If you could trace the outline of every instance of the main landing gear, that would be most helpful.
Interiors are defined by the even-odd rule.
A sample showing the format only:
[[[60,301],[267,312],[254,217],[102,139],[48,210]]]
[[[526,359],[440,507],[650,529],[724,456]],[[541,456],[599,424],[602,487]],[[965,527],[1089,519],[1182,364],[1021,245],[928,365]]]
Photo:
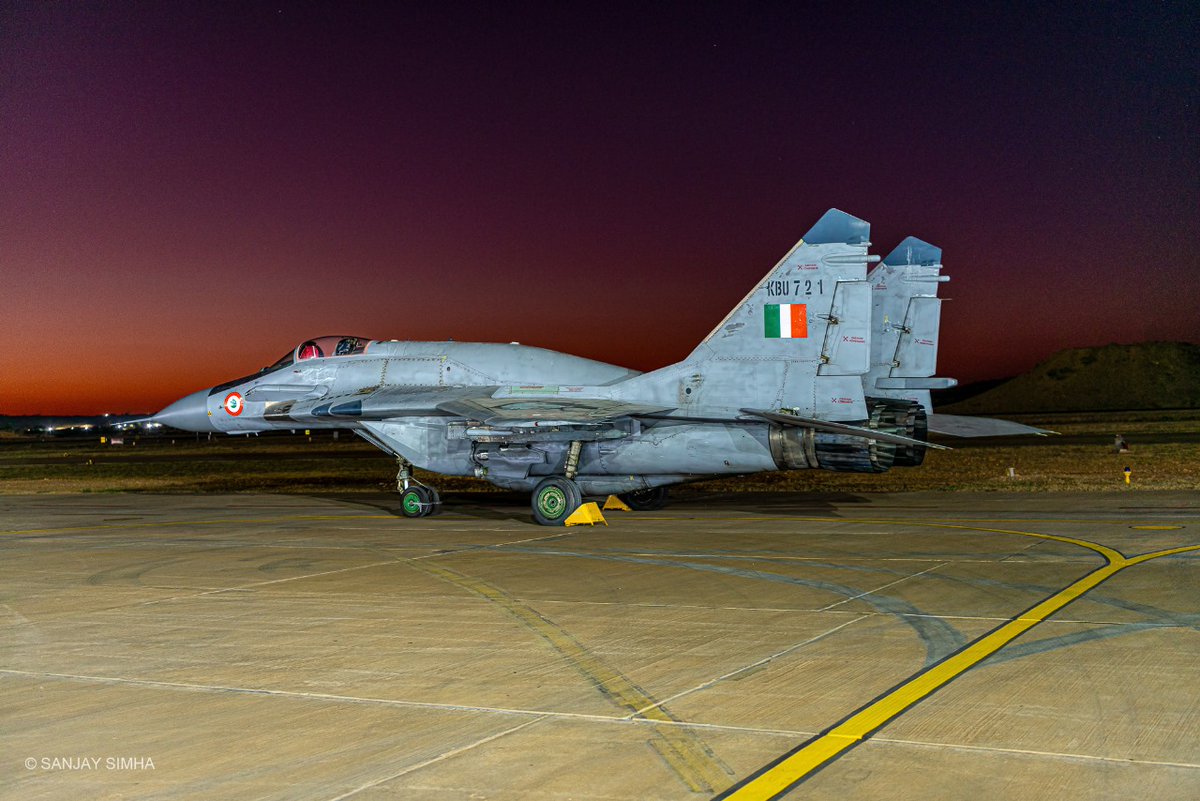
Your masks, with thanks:
[[[562,477],[550,477],[542,480],[535,488],[532,495],[531,504],[535,521],[541,525],[556,526],[564,525],[566,519],[583,503],[580,487],[574,480]],[[620,499],[634,511],[649,511],[661,509],[666,505],[668,497],[667,487],[656,487],[647,489],[634,491],[620,495]]]
[[[565,521],[582,503],[582,495],[578,484],[572,479],[557,477],[543,479],[535,488],[530,502],[536,523],[549,526],[562,526]]]
[[[397,488],[401,493],[401,512],[407,517],[414,518],[427,516],[438,513],[441,507],[440,497],[436,489],[419,483],[411,476],[411,466],[405,461],[398,459],[399,466],[397,477]]]
[[[535,521],[541,525],[554,526],[563,526],[568,517],[582,505],[582,491],[574,479],[577,473],[582,445],[581,441],[571,441],[567,451],[563,477],[552,477],[544,479],[535,486],[531,499],[531,505]]]
[[[624,501],[633,511],[652,511],[661,509],[666,505],[668,498],[668,488],[663,486],[623,493],[617,497]]]

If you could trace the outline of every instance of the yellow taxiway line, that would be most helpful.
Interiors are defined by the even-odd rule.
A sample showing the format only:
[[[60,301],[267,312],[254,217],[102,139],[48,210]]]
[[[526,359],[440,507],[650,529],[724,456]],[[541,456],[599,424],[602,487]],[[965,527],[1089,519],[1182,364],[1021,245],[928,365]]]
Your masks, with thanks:
[[[1130,557],[1106,546],[1075,538],[1036,533],[932,523],[917,523],[923,525],[1011,534],[1070,543],[1092,550],[1105,558],[1105,564],[938,662],[909,678],[815,737],[713,798],[732,801],[766,801],[779,798],[829,762],[860,743],[912,707],[1070,603],[1123,570],[1156,558],[1192,551],[1200,551],[1200,545],[1183,546]]]
[[[983,522],[1109,524],[1156,530],[1168,529],[1129,521],[946,520],[941,522],[869,518],[775,517],[706,518],[710,522],[760,522],[787,519],[817,522],[896,524],[1021,536],[1075,545],[1092,551],[1106,560],[1104,564],[1015,617],[901,683],[823,732],[716,796],[713,801],[732,799],[738,801],[778,799],[826,764],[862,742],[897,717],[1050,616],[1121,571],[1155,558],[1200,550],[1200,545],[1183,546],[1129,557],[1112,548],[1079,538],[981,526]],[[723,765],[705,744],[689,733],[679,736],[666,725],[678,723],[638,687],[599,661],[570,636],[502,591],[479,580],[442,568],[420,567],[424,571],[495,602],[535,631],[588,677],[618,706],[657,725],[665,742],[653,744],[693,792],[702,792],[720,784]],[[30,536],[145,528],[277,523],[322,520],[395,520],[391,514],[315,515],[309,514],[220,520],[154,521],[45,528],[0,530],[0,535]],[[662,517],[644,518],[648,522],[681,521],[689,518]]]

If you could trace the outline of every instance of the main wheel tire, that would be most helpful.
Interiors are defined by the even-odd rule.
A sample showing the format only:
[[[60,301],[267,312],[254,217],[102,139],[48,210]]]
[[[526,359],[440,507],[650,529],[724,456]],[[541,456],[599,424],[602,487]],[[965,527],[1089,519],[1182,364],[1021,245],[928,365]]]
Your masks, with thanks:
[[[535,521],[541,525],[554,526],[562,526],[565,521],[582,503],[582,496],[578,484],[573,480],[556,477],[543,480],[534,489],[531,500],[531,505]]]
[[[662,509],[666,505],[668,498],[668,487],[655,487],[647,489],[638,490],[620,495],[619,498],[634,511],[650,511]]]
[[[439,493],[434,487],[426,487],[430,497],[430,506],[427,515],[431,516],[439,514],[442,510],[442,505]]]
[[[433,491],[423,486],[413,485],[401,493],[401,511],[407,517],[416,518],[429,515],[433,509]]]

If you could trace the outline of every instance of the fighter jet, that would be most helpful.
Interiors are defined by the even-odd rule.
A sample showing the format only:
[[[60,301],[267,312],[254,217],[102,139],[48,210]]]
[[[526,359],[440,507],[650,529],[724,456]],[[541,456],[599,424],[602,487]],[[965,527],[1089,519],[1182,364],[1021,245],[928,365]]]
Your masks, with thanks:
[[[968,436],[1043,432],[1010,422],[932,414],[930,390],[955,385],[954,379],[934,377],[940,316],[941,250],[911,237],[869,272],[869,223],[831,208],[683,361],[646,373],[546,349],[510,344],[377,340],[356,336],[328,336],[307,340],[261,371],[188,395],[153,416],[151,421],[190,431],[238,434],[291,429],[347,429],[399,460],[397,483],[403,515],[418,517],[436,512],[441,504],[437,490],[414,477],[413,466],[442,475],[475,476],[503,488],[530,492],[533,518],[542,525],[562,525],[587,497],[617,495],[636,511],[662,508],[669,486],[697,480],[781,470],[812,469],[870,473],[920,465],[928,448],[944,447],[927,441],[930,430]]]

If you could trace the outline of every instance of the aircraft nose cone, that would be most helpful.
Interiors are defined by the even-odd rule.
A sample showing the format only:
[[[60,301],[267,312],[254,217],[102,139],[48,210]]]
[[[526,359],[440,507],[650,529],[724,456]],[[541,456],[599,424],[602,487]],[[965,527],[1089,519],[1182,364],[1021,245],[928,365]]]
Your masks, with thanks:
[[[186,431],[203,432],[215,431],[207,410],[207,401],[209,390],[205,389],[191,394],[171,404],[153,416],[151,421]]]

